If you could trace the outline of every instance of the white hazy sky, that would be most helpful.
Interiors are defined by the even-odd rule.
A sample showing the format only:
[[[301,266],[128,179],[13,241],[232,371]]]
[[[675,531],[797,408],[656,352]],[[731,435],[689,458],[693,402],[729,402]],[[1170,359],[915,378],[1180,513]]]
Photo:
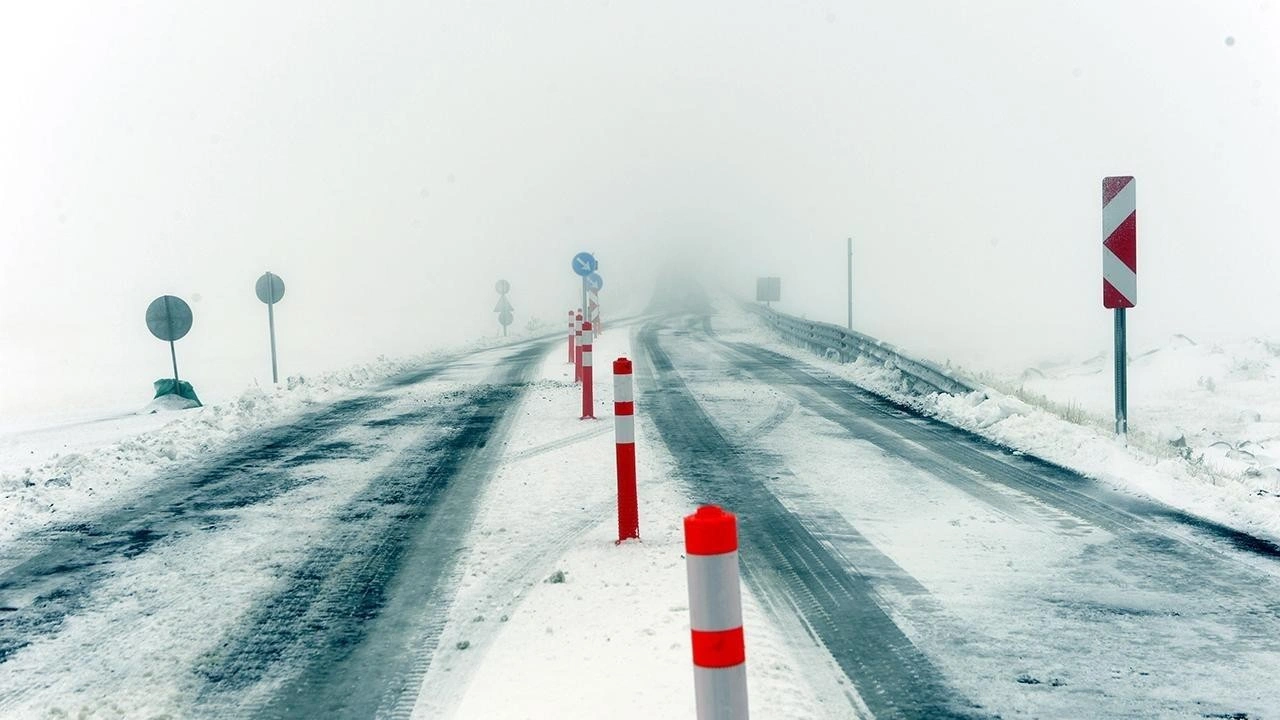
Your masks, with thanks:
[[[0,413],[10,416],[148,399],[151,381],[168,373],[168,351],[142,325],[147,302],[167,292],[192,302],[196,326],[178,346],[181,369],[203,395],[218,398],[269,378],[264,307],[253,297],[253,281],[269,268],[289,287],[278,313],[283,373],[311,372],[385,354],[400,355],[495,331],[493,281],[510,279],[519,324],[536,316],[557,324],[575,294],[567,260],[580,248],[599,253],[607,308],[643,305],[658,265],[675,258],[744,293],[760,273],[783,276],[784,309],[837,322],[844,320],[844,237],[854,236],[856,325],[924,355],[988,367],[1107,349],[1112,318],[1100,306],[1100,181],[1107,174],[1133,174],[1139,181],[1139,306],[1129,317],[1135,346],[1168,336],[1280,335],[1280,8],[1275,0],[1026,2],[1016,0],[835,2],[241,2],[8,2],[0,9]]]

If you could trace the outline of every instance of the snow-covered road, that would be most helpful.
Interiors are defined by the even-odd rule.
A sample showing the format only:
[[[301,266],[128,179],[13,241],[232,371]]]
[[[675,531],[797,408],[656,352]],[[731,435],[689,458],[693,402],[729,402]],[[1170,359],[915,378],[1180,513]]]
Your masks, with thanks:
[[[669,412],[657,419],[698,499],[735,498],[741,509],[747,577],[762,590],[791,585],[791,604],[823,642],[878,717],[1264,717],[1280,705],[1280,604],[1280,559],[1271,544],[1152,502],[1116,492],[1088,479],[901,408],[812,366],[715,330],[710,318],[692,316],[647,328],[640,336],[656,370],[655,390]],[[796,548],[825,548],[815,564]]]
[[[621,718],[693,716],[680,518],[699,503],[715,501],[740,515],[751,710],[757,718],[1136,717],[1264,717],[1280,705],[1280,559],[1268,543],[1105,486],[904,409],[759,341],[739,315],[674,314],[612,328],[596,342],[598,421],[577,419],[577,392],[559,340],[525,341],[442,360],[260,431],[84,513],[18,537],[0,550],[0,717],[302,717]],[[606,361],[620,354],[636,359],[642,541],[613,545],[611,393]]]

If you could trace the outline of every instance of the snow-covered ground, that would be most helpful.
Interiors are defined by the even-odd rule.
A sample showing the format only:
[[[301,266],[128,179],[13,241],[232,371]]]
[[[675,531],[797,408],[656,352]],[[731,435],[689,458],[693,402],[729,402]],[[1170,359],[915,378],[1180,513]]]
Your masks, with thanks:
[[[412,357],[380,360],[314,376],[290,376],[278,386],[249,386],[234,400],[194,409],[169,411],[156,401],[138,406],[13,420],[0,427],[0,544],[72,514],[93,510],[113,498],[133,490],[167,468],[199,458],[239,438],[401,373],[454,355],[499,346],[502,341],[488,337],[464,346]]]
[[[579,393],[560,349],[545,357],[518,406],[510,435],[466,536],[453,539],[460,551],[451,600],[431,656],[423,658],[414,718],[691,717],[693,700],[681,520],[694,507],[638,397],[641,541],[615,545],[610,360],[631,353],[629,329],[619,326],[597,339],[597,420],[579,420]],[[991,626],[992,607],[1003,607],[1000,617],[1042,617],[1059,603],[1078,602],[1081,588],[1107,601],[1108,578],[1089,584],[1068,561],[1107,539],[1104,534],[1076,536],[1067,518],[1048,517],[1066,529],[1052,533],[1004,523],[1000,514],[858,441],[828,442],[834,427],[777,392],[689,359],[682,367],[701,401],[742,411],[722,414],[724,429],[786,459],[788,471],[768,481],[789,510],[822,528],[822,540],[855,561],[879,558],[838,530],[849,524],[908,574],[877,589],[908,637],[935,657],[964,694],[1015,713],[1075,712],[1111,681],[1125,684],[1127,697],[1156,698],[1178,674],[1160,659],[1159,644],[1142,645],[1143,672],[1091,666],[1065,645],[1031,646],[1010,666],[1007,648],[1037,634],[1023,625]],[[1133,401],[1135,427],[1164,425],[1123,445],[1110,435],[1105,402],[1087,399],[1089,367],[1044,368],[1023,383],[1036,405],[995,389],[962,397],[902,395],[896,372],[861,361],[841,366],[787,345],[749,316],[726,305],[714,322],[719,338],[759,344],[901,400],[941,419],[1093,476],[1125,492],[1139,494],[1270,538],[1280,538],[1280,502],[1263,471],[1275,467],[1272,417],[1278,417],[1275,355],[1266,343],[1203,349],[1188,342],[1135,358],[1132,376],[1166,380],[1136,387],[1167,404],[1159,409]],[[218,652],[217,644],[315,543],[332,537],[338,509],[367,481],[368,470],[335,463],[310,468],[319,478],[275,499],[229,514],[224,527],[169,539],[119,567],[58,631],[19,651],[8,681],[0,682],[0,708],[94,716],[185,715],[193,696],[192,671]],[[1,543],[128,498],[164,472],[436,357],[364,366],[267,390],[251,388],[235,401],[190,411],[71,419],[52,428],[25,428],[0,434]],[[752,715],[763,718],[856,717],[859,700],[825,651],[803,628],[743,587]],[[446,406],[458,386],[482,381],[497,355],[480,351],[450,375],[413,386],[380,413],[394,418],[405,403]],[[1200,640],[1174,619],[1160,626],[1165,646],[1198,653]],[[1253,671],[1234,677],[1226,695],[1247,699],[1260,682]],[[859,483],[833,485],[828,481],[833,466],[858,469]],[[1083,642],[1088,629],[1064,620],[1058,643]],[[371,463],[390,462],[404,437],[392,433]],[[1013,575],[976,582],[994,559]],[[1138,599],[1171,608],[1183,601],[1166,594]],[[956,637],[972,645],[965,657],[951,651]],[[1193,690],[1214,698],[1207,674]],[[60,667],[70,655],[81,659],[76,673]],[[359,445],[368,431],[352,427],[348,440]],[[140,660],[121,664],[121,642]],[[918,581],[930,594],[926,603],[910,585]]]
[[[628,330],[619,327],[596,341],[598,420],[579,420],[580,391],[558,350],[547,357],[521,403],[498,470],[482,497],[471,531],[454,541],[464,551],[455,576],[456,594],[424,672],[414,716],[476,718],[692,717],[694,701],[681,518],[695,508],[674,478],[671,459],[642,415],[638,422],[641,540],[616,545],[610,359],[630,353]],[[359,491],[372,466],[395,457],[407,434],[380,438],[381,450],[359,470],[340,463],[307,466],[315,479],[275,499],[228,513],[219,527],[168,539],[112,572],[56,632],[39,638],[7,661],[8,680],[0,682],[0,716],[181,717],[190,714],[200,668],[222,652],[220,643],[315,545],[334,533],[335,511]],[[235,402],[180,413],[123,415],[4,435],[7,464],[14,449],[33,460],[2,475],[6,514],[1,543],[54,522],[64,523],[135,496],[170,468],[194,461],[250,434],[427,361],[419,358],[349,370],[271,390],[251,389]],[[799,628],[782,628],[744,588],[744,615],[753,716],[764,718],[850,717],[849,688],[810,686],[815,661],[830,678],[823,651]],[[474,383],[497,356],[480,353],[452,374],[407,389],[379,415],[393,417],[405,407],[446,403],[460,383]],[[367,443],[368,429],[352,426],[342,437],[356,444]],[[248,693],[271,693],[272,687],[250,687],[233,702],[254,704]],[[75,673],[61,666],[70,655],[79,658]]]
[[[1230,478],[1254,478],[1260,491],[1280,493],[1280,343],[1257,338],[1217,344],[1201,343],[1179,334],[1160,346],[1131,355],[1129,369],[1129,428],[1135,439],[1144,443],[1155,442]],[[1040,405],[1053,408],[1084,422],[1109,430],[1113,416],[1113,370],[1110,356],[1097,356],[1078,362],[1041,363],[1016,375],[982,374],[988,383]]]
[[[597,420],[578,420],[580,390],[572,382],[572,369],[557,352],[546,358],[537,383],[526,396],[502,466],[488,489],[466,546],[457,598],[420,693],[415,718],[692,718],[694,692],[681,519],[695,508],[675,480],[672,459],[641,410],[637,415],[637,456],[641,540],[617,545],[610,361],[631,354],[628,328],[617,327],[595,341]],[[808,684],[805,660],[814,647],[806,634],[783,633],[744,587],[744,625],[753,716],[765,719],[849,717],[848,700],[828,697]]]
[[[1280,542],[1280,344],[1255,339],[1224,345],[1200,345],[1182,335],[1171,339],[1168,346],[1133,356],[1129,372],[1129,443],[1119,442],[1113,433],[1113,402],[1110,357],[1096,357],[1079,364],[1048,364],[1013,376],[961,369],[987,390],[962,396],[940,395],[916,397],[903,392],[899,372],[861,358],[850,364],[835,363],[784,342],[755,316],[744,315],[728,302],[720,302],[717,327],[737,332],[738,339],[762,344],[843,377],[935,417],[1001,443],[1099,479],[1124,492],[1140,494],[1234,528]]]

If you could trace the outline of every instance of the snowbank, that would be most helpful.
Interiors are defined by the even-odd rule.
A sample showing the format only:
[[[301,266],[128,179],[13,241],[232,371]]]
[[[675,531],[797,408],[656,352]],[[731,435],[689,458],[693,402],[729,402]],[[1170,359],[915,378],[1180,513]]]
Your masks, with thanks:
[[[1114,436],[1109,416],[1112,400],[1109,358],[1096,357],[1079,365],[1048,366],[1031,370],[1016,381],[986,373],[971,373],[989,389],[965,395],[911,395],[899,371],[862,358],[844,365],[785,344],[763,322],[722,301],[718,311],[729,327],[716,327],[723,334],[762,345],[835,374],[922,413],[1103,481],[1121,492],[1136,493],[1230,527],[1280,542],[1280,344],[1255,339],[1224,346],[1205,346],[1178,335],[1166,347],[1134,357],[1130,370],[1130,433],[1128,446]]]

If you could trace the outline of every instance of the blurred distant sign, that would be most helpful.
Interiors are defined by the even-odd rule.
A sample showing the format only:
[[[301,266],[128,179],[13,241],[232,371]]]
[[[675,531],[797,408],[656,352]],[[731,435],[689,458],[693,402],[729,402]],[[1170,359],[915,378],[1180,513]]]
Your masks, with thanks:
[[[1131,176],[1112,176],[1103,179],[1103,299],[1105,308],[1112,309],[1136,307],[1136,179]]]
[[[182,338],[190,331],[193,323],[192,311],[187,303],[176,296],[164,295],[154,300],[147,308],[145,317],[148,328],[155,337],[164,341],[172,342]]]
[[[757,295],[756,300],[760,302],[773,302],[780,301],[780,292],[781,282],[779,277],[762,277],[757,279]]]
[[[572,268],[575,273],[585,278],[594,273],[598,268],[598,263],[592,254],[585,252],[580,252],[572,259]]]
[[[270,305],[280,302],[283,296],[285,289],[282,279],[270,272],[267,272],[258,279],[255,288],[258,299],[262,302]]]
[[[585,277],[587,287],[591,290],[598,291],[602,289],[603,283],[602,277],[597,273],[593,272]]]
[[[507,328],[513,321],[513,313],[514,309],[507,297],[507,294],[510,290],[510,283],[504,279],[500,279],[495,285],[495,289],[500,295],[499,300],[493,311],[499,313],[498,320],[503,329],[503,336],[507,336]]]

